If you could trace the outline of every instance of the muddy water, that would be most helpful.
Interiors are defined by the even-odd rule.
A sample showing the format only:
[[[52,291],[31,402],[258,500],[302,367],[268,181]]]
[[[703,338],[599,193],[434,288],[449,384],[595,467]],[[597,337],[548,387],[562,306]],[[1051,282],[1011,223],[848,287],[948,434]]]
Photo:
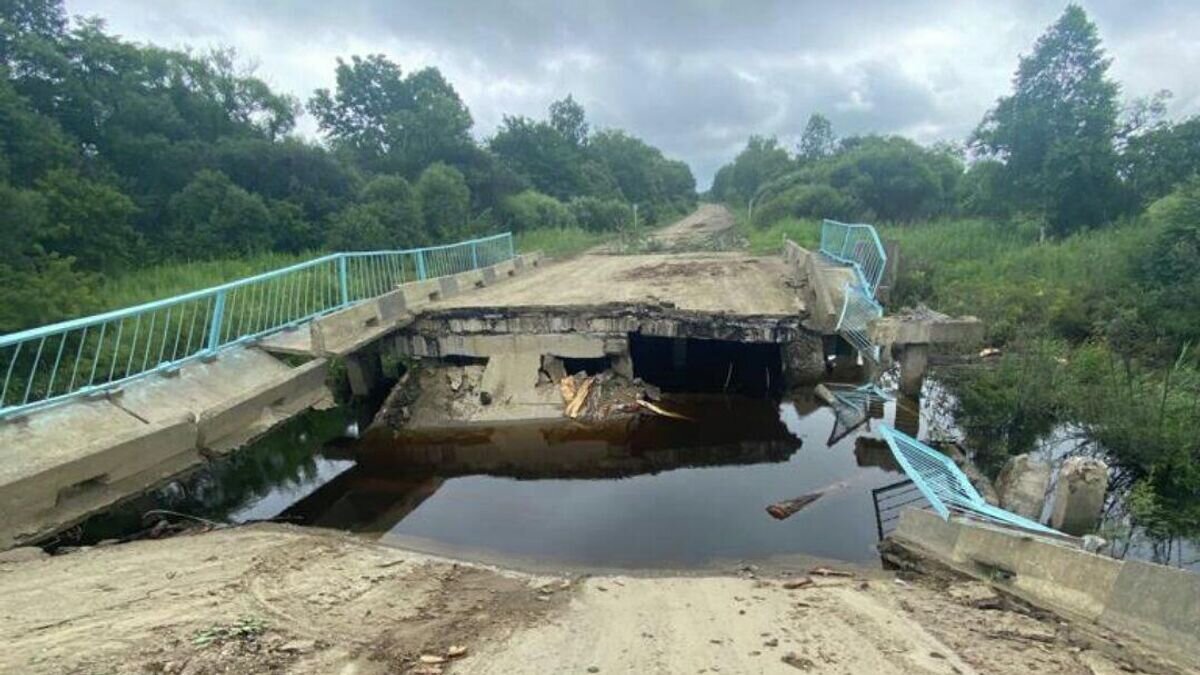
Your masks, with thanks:
[[[873,546],[877,539],[871,489],[902,478],[885,448],[866,425],[830,444],[834,412],[806,400],[775,401],[696,396],[672,398],[664,404],[690,418],[684,421],[652,417],[598,428],[565,423],[542,426],[521,425],[433,432],[376,435],[324,456],[325,463],[353,457],[356,464],[280,513],[281,519],[369,534],[381,540],[440,552],[601,566],[688,566],[729,559],[750,559],[797,553],[863,563],[877,559]],[[786,520],[777,521],[764,512],[767,504],[823,490],[825,495]],[[890,422],[895,403],[878,412]]]
[[[81,543],[135,532],[143,513],[155,507],[217,521],[275,520],[353,531],[389,543],[455,555],[596,566],[686,566],[796,554],[859,562],[875,561],[876,524],[871,489],[903,479],[877,434],[880,422],[894,423],[896,403],[877,406],[873,418],[852,431],[837,423],[834,411],[805,394],[781,401],[718,396],[676,396],[662,403],[688,420],[646,417],[598,427],[566,422],[373,435],[354,441],[325,442],[346,424],[335,416],[291,424],[261,443],[88,524]],[[819,491],[824,495],[784,521],[775,520],[764,511],[769,504]],[[917,424],[915,415],[905,415],[901,427]]]

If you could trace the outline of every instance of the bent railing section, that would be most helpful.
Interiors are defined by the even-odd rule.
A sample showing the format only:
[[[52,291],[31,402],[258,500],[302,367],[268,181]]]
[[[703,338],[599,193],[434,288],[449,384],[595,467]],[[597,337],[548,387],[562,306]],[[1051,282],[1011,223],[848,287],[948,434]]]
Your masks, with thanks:
[[[876,293],[885,271],[887,256],[881,241],[873,226],[862,224],[847,224],[825,219],[822,224],[820,252],[834,261],[849,265],[855,273],[856,282],[847,285],[836,331],[865,357],[877,362],[880,358],[879,347],[870,341],[867,330],[870,322],[883,316],[883,308],[876,298]]]
[[[887,256],[881,241],[874,227],[866,224],[848,224],[826,219],[822,223],[820,251],[834,260],[851,266],[855,271],[860,283],[870,297],[874,298],[885,271]]]
[[[902,468],[931,506],[944,519],[949,519],[953,512],[1009,526],[1047,534],[1062,535],[1056,531],[1039,523],[987,503],[972,485],[967,477],[951,459],[915,439],[888,426],[881,426],[881,432],[893,455]]]
[[[147,374],[172,371],[188,361],[210,356],[222,349],[271,334],[353,304],[385,294],[405,282],[434,278],[485,267],[515,257],[512,235],[507,233],[448,245],[405,250],[338,253],[206,289],[132,307],[19,332],[0,337],[0,418],[104,391]]]

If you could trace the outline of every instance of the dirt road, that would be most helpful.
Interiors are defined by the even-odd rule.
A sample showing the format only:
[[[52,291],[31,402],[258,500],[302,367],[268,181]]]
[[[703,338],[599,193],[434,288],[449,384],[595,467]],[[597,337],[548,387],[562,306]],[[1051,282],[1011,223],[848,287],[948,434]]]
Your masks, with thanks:
[[[810,570],[738,568],[705,575],[541,576],[452,561],[373,544],[346,535],[274,525],[257,525],[165,540],[101,547],[42,560],[0,565],[0,671],[18,673],[477,673],[1031,673],[1111,673],[1123,667],[1171,673],[1170,668],[1138,657],[1135,649],[1109,636],[1096,640],[1078,627],[1035,612],[1004,607],[984,584],[928,576],[897,582],[890,573],[856,570],[853,576],[806,577]]]
[[[734,216],[723,204],[701,203],[696,210],[682,219],[656,232],[653,237],[669,248],[679,248],[691,244],[713,239],[734,226],[735,222]]]

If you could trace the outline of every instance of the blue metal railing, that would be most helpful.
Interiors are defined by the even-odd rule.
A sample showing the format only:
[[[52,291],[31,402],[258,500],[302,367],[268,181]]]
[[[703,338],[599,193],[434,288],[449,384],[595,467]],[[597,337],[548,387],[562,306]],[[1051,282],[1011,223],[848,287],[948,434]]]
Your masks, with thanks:
[[[1022,529],[1061,536],[1059,532],[1036,522],[987,503],[972,485],[967,477],[951,459],[915,439],[884,424],[880,430],[896,460],[933,508],[942,518],[948,520],[952,513],[960,513]]]
[[[872,342],[868,334],[869,323],[883,316],[883,308],[878,302],[868,295],[863,288],[855,284],[847,284],[844,294],[844,300],[836,330],[841,335],[864,356],[878,362],[880,358],[880,347]]]
[[[402,283],[445,276],[488,266],[516,256],[511,232],[449,245],[390,251],[337,253],[225,284],[137,306],[0,336],[0,418],[104,391],[151,373],[172,371],[187,361],[208,357],[222,349],[271,334],[356,303],[389,292]]]
[[[850,265],[855,271],[859,281],[870,297],[874,298],[886,267],[887,255],[874,227],[866,224],[848,224],[826,219],[822,225],[820,251],[827,256],[839,262]]]
[[[836,330],[865,357],[877,362],[880,358],[879,347],[871,342],[867,332],[869,323],[883,316],[883,308],[875,297],[886,266],[887,258],[885,250],[873,226],[864,224],[846,224],[826,219],[822,223],[820,252],[834,261],[849,265],[855,272],[856,281],[846,285],[843,304]]]

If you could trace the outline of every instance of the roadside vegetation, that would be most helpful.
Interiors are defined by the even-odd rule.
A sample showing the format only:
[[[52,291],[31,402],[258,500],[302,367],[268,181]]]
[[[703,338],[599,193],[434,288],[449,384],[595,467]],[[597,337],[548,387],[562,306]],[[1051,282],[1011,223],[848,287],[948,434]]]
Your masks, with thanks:
[[[1200,361],[1196,354],[1200,316],[1200,116],[1176,121],[1165,116],[1169,92],[1122,105],[1095,27],[1080,7],[1070,5],[1019,63],[1012,94],[1001,97],[966,142],[925,147],[900,137],[867,136],[838,139],[826,118],[814,114],[793,151],[771,138],[751,138],[744,150],[717,174],[710,197],[731,204],[754,251],[776,251],[785,236],[809,247],[819,244],[820,218],[876,223],[883,237],[899,242],[902,262],[893,307],[925,303],[946,313],[979,315],[988,325],[988,342],[1004,355],[984,366],[954,369],[945,374],[958,421],[980,465],[995,473],[1009,456],[1034,449],[1052,434],[1110,462],[1113,508],[1156,540],[1159,557],[1167,559],[1181,539],[1200,540]]]
[[[451,85],[435,67],[409,72],[380,55],[355,56],[329,64],[336,72],[336,87],[313,92],[306,102],[273,90],[227,50],[180,51],[129,42],[108,33],[101,18],[68,19],[62,0],[15,0],[0,8],[0,218],[0,334],[230,279],[234,275],[328,251],[418,247],[508,230],[557,252],[572,250],[629,226],[634,203],[643,224],[662,223],[695,205],[695,182],[688,167],[621,129],[592,129],[581,106],[569,95],[551,105],[544,120],[508,116],[493,136],[480,142],[471,137],[472,115]],[[316,119],[323,142],[313,143],[292,133],[303,108]]]

